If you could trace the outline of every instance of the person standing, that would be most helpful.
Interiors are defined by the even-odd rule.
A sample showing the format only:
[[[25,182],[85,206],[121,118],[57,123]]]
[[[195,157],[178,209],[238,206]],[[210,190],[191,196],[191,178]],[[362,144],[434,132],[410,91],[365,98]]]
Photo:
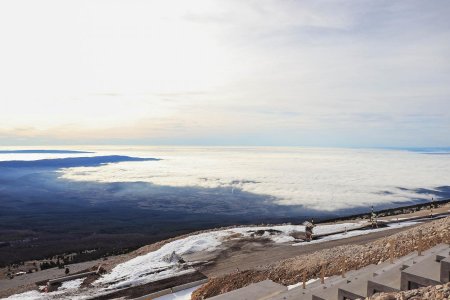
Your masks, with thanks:
[[[306,221],[306,222],[302,223],[305,225],[305,231],[306,241],[311,241],[313,237],[313,234],[314,222],[312,218],[311,222]]]

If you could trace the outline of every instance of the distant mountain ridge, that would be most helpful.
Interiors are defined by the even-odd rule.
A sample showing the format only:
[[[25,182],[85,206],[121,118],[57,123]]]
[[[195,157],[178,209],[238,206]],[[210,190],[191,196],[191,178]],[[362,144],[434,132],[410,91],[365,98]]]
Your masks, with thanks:
[[[0,150],[0,154],[81,154],[96,153],[94,152],[85,151],[69,150],[47,150],[33,149],[31,150]]]
[[[156,161],[161,159],[153,158],[142,158],[125,156],[117,155],[111,155],[107,156],[81,157],[62,158],[50,159],[45,159],[29,161],[16,160],[10,161],[0,161],[0,167],[13,168],[59,168],[82,167],[88,167],[97,166],[109,163],[129,162],[136,161]]]

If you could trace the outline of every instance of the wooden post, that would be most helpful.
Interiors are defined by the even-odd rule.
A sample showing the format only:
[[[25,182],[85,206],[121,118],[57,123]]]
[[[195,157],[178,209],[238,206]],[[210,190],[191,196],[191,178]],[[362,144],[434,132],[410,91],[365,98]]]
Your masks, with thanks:
[[[302,283],[303,289],[306,289],[306,270],[303,270],[303,274],[302,278],[303,284]]]
[[[433,216],[433,208],[434,204],[433,206],[434,202],[434,198],[432,198],[430,208],[430,218],[434,217]]]
[[[373,217],[374,213],[373,204],[371,208],[370,221],[372,228],[374,228],[374,222]]]
[[[446,233],[443,239],[443,242],[449,245],[450,248],[450,224],[447,223],[446,225],[447,225]]]
[[[346,256],[343,261],[342,268],[342,272],[341,274],[342,278],[345,278],[346,266],[347,261]]]
[[[390,263],[393,264],[394,262],[394,248],[395,248],[394,244],[394,240],[392,238],[390,241]]]
[[[450,230],[448,228],[450,227],[447,227],[447,241],[446,241],[449,246],[450,246]]]
[[[418,243],[418,255],[421,256],[422,254],[422,230],[419,230]]]
[[[324,280],[325,274],[325,264],[322,264],[322,266],[320,274],[321,284],[324,284],[325,282],[325,278]]]

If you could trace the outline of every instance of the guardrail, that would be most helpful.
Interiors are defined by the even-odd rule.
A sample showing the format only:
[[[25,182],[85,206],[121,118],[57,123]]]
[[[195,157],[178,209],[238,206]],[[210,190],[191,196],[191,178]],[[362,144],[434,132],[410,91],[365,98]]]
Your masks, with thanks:
[[[70,275],[53,279],[48,280],[48,285],[51,285],[60,283],[80,278],[86,277],[92,274],[96,274],[98,272],[94,271],[89,271],[91,272],[87,272]]]

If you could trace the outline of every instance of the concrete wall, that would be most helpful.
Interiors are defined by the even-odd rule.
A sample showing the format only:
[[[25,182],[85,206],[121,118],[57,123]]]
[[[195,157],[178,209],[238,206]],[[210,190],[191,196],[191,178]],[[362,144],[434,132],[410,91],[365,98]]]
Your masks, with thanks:
[[[369,280],[367,286],[367,296],[369,297],[376,293],[381,292],[397,292],[400,290],[393,288],[389,287],[385,285],[374,282]]]
[[[345,290],[339,288],[338,291],[338,300],[351,299],[363,299],[366,297],[363,295],[358,295]]]
[[[405,291],[410,289],[409,288],[409,282],[414,283],[419,285],[420,286],[424,286],[437,285],[441,284],[441,282],[415,275],[410,273],[405,272],[401,272],[401,290]]]
[[[443,260],[441,262],[441,270],[440,274],[441,282],[443,283],[450,282],[450,257],[449,259]]]

